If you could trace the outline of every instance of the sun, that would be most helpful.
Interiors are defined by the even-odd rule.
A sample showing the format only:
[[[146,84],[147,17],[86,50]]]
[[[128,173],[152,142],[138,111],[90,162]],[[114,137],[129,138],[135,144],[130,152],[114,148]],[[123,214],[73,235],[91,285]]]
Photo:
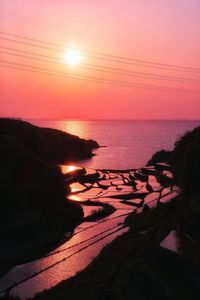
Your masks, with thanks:
[[[74,49],[68,49],[64,55],[64,60],[66,64],[74,66],[77,65],[81,64],[80,63],[82,58],[81,54],[78,50]]]

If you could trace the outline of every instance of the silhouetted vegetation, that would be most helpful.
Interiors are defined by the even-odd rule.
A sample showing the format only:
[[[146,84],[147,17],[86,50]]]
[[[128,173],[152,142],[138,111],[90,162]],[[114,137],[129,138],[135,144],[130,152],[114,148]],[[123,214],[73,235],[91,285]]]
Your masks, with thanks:
[[[171,151],[163,150],[161,150],[159,151],[154,154],[153,155],[151,159],[147,162],[146,166],[151,166],[156,164],[157,163],[166,163],[170,164],[171,160]]]
[[[172,160],[172,171],[173,171],[176,183],[183,189],[186,194],[191,196],[194,195],[200,197],[200,191],[199,187],[200,179],[200,127],[196,127],[193,131],[187,133],[176,142],[173,153]]]
[[[200,180],[200,126],[189,132],[188,132],[177,141],[175,145],[172,157],[172,169],[175,181],[178,186],[180,186],[189,210],[192,212],[193,216],[190,221],[185,228],[185,231],[191,236],[193,240],[200,242],[200,190],[199,186]]]
[[[180,139],[176,141],[173,151],[169,151],[163,150],[156,152],[148,162],[147,166],[154,165],[157,163],[166,163],[171,165],[174,177],[176,184],[182,188],[186,194],[191,196],[196,195],[200,196],[200,190],[198,186],[200,179],[200,126],[195,128],[195,129],[184,134]]]

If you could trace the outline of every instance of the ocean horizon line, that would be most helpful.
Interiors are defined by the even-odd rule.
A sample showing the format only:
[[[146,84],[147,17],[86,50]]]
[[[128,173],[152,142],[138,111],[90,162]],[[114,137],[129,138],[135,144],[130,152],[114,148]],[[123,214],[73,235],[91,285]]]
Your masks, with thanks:
[[[85,118],[51,118],[33,117],[29,118],[25,117],[5,116],[0,116],[0,118],[5,118],[22,120],[29,121],[77,121],[81,122],[92,121],[90,122],[99,121],[99,122],[106,121],[119,121],[128,122],[133,121],[140,122],[138,121],[145,122],[164,122],[168,121],[175,122],[200,122],[200,119],[188,119],[184,118],[176,119],[153,119],[154,118],[146,119],[127,119],[129,118],[123,119],[116,119],[102,118],[95,119]]]

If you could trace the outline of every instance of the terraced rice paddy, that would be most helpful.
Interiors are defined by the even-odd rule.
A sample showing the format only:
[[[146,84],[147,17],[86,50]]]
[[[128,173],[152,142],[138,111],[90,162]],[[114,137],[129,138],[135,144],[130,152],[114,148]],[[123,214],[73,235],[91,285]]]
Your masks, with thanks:
[[[70,185],[71,191],[69,199],[80,203],[84,212],[84,221],[77,227],[73,233],[66,232],[66,238],[61,245],[41,258],[25,264],[17,266],[12,269],[0,279],[0,292],[20,296],[20,298],[25,299],[32,296],[36,293],[53,286],[65,279],[72,277],[78,272],[82,270],[91,262],[93,258],[99,254],[103,247],[111,242],[117,236],[121,235],[129,229],[124,223],[125,218],[132,212],[139,213],[148,207],[154,207],[170,200],[176,196],[178,192],[178,188],[173,185],[173,178],[168,165],[162,164],[158,164],[151,167],[146,167],[139,170],[98,170],[67,167],[63,167],[66,183]]]

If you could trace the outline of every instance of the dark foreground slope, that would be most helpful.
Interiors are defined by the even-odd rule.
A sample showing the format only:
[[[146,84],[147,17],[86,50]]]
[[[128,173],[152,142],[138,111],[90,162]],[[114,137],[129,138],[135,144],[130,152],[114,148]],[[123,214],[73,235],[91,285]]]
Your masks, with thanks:
[[[127,221],[130,227],[130,231],[122,236],[117,238],[111,245],[103,249],[99,257],[97,257],[87,269],[79,274],[75,277],[61,283],[50,290],[38,295],[34,299],[41,300],[45,299],[52,300],[72,299],[95,300],[133,300],[163,299],[167,300],[184,299],[197,299],[200,292],[200,269],[199,264],[194,261],[160,246],[161,241],[167,236],[171,229],[178,227],[178,222],[176,214],[179,204],[170,203],[161,207],[155,211],[148,211],[144,212],[140,215],[132,215]]]
[[[60,169],[55,163],[90,157],[92,148],[97,147],[97,142],[83,140],[78,137],[55,130],[51,129],[40,128],[23,121],[6,119],[0,119],[0,200],[0,236],[1,240],[0,257],[0,274],[10,267],[18,263],[24,262],[46,252],[61,239],[66,232],[72,230],[72,228],[82,220],[83,214],[82,208],[77,204],[72,203],[66,198],[69,190]]]
[[[111,245],[103,249],[100,255],[82,272],[75,277],[61,283],[48,291],[37,295],[34,299],[41,300],[46,299],[50,300],[75,299],[90,300],[94,299],[101,300],[126,300],[133,299],[137,300],[162,299],[169,300],[182,299],[199,299],[200,295],[200,201],[198,184],[200,181],[200,171],[194,166],[199,166],[200,158],[200,128],[196,128],[193,132],[187,134],[180,140],[176,143],[174,151],[170,154],[170,158],[176,182],[182,189],[181,194],[168,203],[161,204],[154,209],[148,208],[140,214],[133,213],[127,218],[126,222],[129,226],[130,230],[122,236],[117,238]],[[168,247],[163,243],[167,238],[169,242]]]

